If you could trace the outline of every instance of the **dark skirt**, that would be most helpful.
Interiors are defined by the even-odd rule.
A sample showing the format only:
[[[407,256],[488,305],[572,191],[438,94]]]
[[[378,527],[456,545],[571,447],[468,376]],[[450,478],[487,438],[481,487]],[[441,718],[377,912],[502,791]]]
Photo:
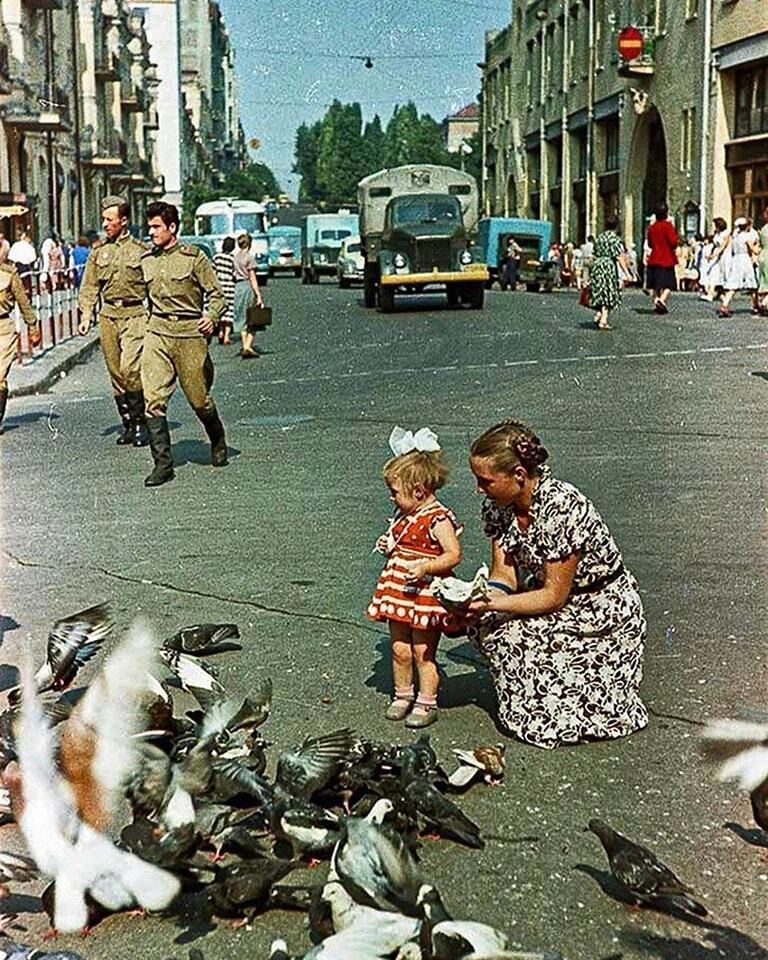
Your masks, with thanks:
[[[676,276],[674,267],[666,267],[655,265],[647,265],[646,270],[646,288],[652,290],[659,290],[668,289],[673,291],[677,289]]]

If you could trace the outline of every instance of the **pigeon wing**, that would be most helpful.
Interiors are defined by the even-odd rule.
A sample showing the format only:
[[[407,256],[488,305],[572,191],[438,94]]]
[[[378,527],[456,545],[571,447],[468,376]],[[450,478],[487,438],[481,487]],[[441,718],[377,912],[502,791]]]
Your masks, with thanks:
[[[325,786],[335,774],[348,755],[353,745],[353,736],[351,731],[345,728],[323,736],[305,739],[302,745],[294,750],[281,753],[278,758],[276,784],[286,792],[300,799],[308,799],[318,790]]]
[[[101,646],[112,630],[112,623],[108,616],[107,608],[102,605],[97,605],[70,617],[56,621],[48,637],[47,654],[47,662],[52,674],[51,684],[61,690],[70,684],[81,667],[95,656]]]

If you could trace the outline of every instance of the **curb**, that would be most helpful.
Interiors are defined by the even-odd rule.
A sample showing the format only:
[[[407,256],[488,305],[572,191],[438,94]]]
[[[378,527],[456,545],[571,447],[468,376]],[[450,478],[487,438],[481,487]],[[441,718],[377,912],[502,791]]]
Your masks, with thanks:
[[[28,382],[24,382],[14,385],[9,383],[9,398],[27,396],[45,392],[59,380],[62,372],[67,372],[76,365],[88,359],[100,343],[99,334],[95,333],[85,338],[78,337],[79,345],[74,349],[67,349],[73,338],[58,348],[54,348],[50,355],[39,357],[26,368],[22,368]],[[37,369],[35,364],[41,364]],[[61,351],[57,357],[57,350]]]

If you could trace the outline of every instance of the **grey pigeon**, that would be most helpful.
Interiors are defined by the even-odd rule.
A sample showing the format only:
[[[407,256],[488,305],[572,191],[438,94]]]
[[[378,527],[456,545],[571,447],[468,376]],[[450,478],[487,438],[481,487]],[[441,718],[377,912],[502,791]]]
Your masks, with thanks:
[[[422,820],[440,835],[454,840],[474,849],[483,849],[485,845],[478,826],[454,803],[427,780],[422,778],[413,778],[403,786],[402,793],[407,811],[413,818]]]
[[[351,751],[354,741],[352,732],[348,729],[342,729],[329,734],[305,739],[300,747],[279,754],[276,778],[276,789],[300,799],[309,800],[315,792],[325,786],[336,773]]]
[[[612,875],[625,890],[639,903],[653,903],[666,899],[699,916],[707,916],[707,909],[690,896],[695,892],[686,885],[661,861],[648,849],[633,842],[598,819],[591,819],[588,825],[589,830],[599,838],[607,855]]]
[[[240,645],[232,642],[240,638],[240,632],[237,624],[213,624],[207,623],[194,625],[183,628],[171,637],[164,641],[163,648],[194,656],[205,656],[226,650],[240,649]]]
[[[234,864],[218,868],[216,877],[208,889],[215,912],[220,916],[253,916],[269,905],[270,894],[274,884],[298,867],[297,863],[291,861],[262,858]]]

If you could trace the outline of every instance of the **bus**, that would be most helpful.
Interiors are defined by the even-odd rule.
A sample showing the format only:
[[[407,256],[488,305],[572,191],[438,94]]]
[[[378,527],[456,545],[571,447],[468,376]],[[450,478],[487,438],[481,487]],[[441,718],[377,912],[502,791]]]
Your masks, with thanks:
[[[196,208],[194,220],[194,233],[196,237],[206,238],[215,248],[216,252],[221,251],[223,241],[227,236],[235,238],[247,231],[251,236],[251,252],[256,262],[258,279],[263,283],[269,276],[268,249],[267,233],[268,219],[266,207],[262,203],[230,197],[226,197],[204,203]]]

